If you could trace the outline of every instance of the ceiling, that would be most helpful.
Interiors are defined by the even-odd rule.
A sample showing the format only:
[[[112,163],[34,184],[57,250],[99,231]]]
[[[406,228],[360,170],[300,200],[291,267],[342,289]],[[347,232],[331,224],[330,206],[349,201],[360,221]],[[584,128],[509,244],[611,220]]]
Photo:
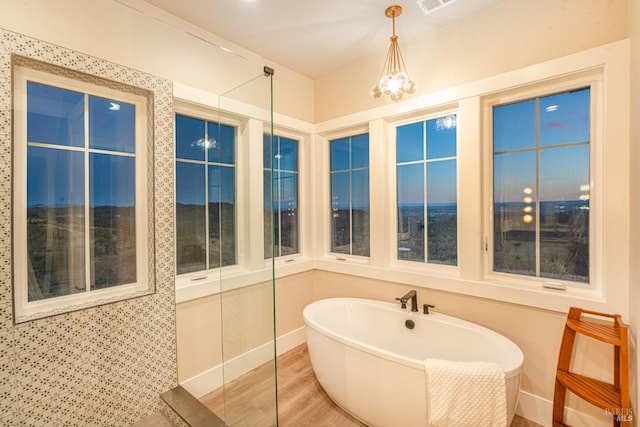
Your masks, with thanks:
[[[392,21],[384,15],[385,9],[392,4],[399,4],[404,10],[396,19],[396,32],[401,49],[404,43],[425,39],[431,32],[507,0],[418,0],[429,7],[431,14],[425,14],[415,0],[179,0],[144,0],[148,3],[265,58],[313,79],[367,57],[379,54],[382,67],[392,32]]]

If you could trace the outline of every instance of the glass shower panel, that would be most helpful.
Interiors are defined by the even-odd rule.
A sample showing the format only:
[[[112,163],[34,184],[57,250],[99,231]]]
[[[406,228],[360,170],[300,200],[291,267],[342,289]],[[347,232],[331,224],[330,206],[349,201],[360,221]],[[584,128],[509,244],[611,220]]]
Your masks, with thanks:
[[[275,336],[275,282],[273,258],[273,199],[272,181],[274,174],[264,169],[263,147],[272,147],[272,76],[265,71],[219,96],[219,124],[210,134],[209,158],[218,166],[209,170],[209,212],[215,211],[217,224],[209,229],[217,232],[215,239],[210,236],[210,244],[219,246],[213,252],[221,259],[211,262],[221,266],[220,270],[224,414],[219,414],[229,427],[256,426],[278,426]],[[232,135],[228,133],[229,126],[235,129]],[[238,122],[238,115],[248,117]]]

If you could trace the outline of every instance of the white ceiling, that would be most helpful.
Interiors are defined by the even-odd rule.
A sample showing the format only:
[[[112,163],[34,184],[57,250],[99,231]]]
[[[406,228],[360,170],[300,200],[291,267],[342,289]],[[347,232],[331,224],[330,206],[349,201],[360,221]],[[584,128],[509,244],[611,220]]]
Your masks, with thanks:
[[[379,55],[382,66],[392,32],[392,21],[383,14],[388,5],[397,4],[403,7],[403,12],[396,20],[396,31],[401,49],[408,42],[425,39],[430,32],[507,0],[454,0],[426,16],[414,0],[173,0],[144,0],[148,3],[248,50],[313,79],[372,55]],[[432,3],[438,0],[424,0]]]

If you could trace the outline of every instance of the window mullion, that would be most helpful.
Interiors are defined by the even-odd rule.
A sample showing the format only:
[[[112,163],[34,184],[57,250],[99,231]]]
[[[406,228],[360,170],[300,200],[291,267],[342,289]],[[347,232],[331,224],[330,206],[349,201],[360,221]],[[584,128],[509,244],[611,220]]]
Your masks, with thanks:
[[[423,136],[423,250],[424,262],[427,263],[428,261],[428,220],[427,189],[427,146],[427,123],[423,121],[423,128],[422,126]]]
[[[277,238],[278,240],[278,256],[282,256],[282,181],[281,160],[278,156],[278,162],[277,177],[278,175],[277,184],[277,208],[278,234]],[[278,140],[278,154],[280,157],[280,140]]]
[[[541,274],[540,263],[541,265],[540,254],[541,247],[540,240],[541,236],[540,229],[541,224],[540,219],[541,212],[540,209],[541,206],[540,201],[540,129],[540,116],[539,107],[540,99],[536,98],[536,133],[535,140],[536,144],[535,169],[535,180],[536,196],[535,201],[536,205],[535,226],[535,276],[540,278]]]
[[[349,254],[353,256],[353,187],[352,154],[352,139],[353,138],[349,137],[349,146],[348,150],[349,164],[348,162],[349,168],[349,250]]]
[[[210,244],[209,233],[210,229],[209,220],[210,215],[209,214],[209,170],[207,142],[209,141],[208,128],[208,122],[204,121],[205,129],[204,159],[204,178],[205,182],[204,188],[205,196],[205,216],[204,220],[205,228],[205,234],[204,238],[205,244],[205,270],[208,270],[210,267]]]
[[[85,203],[84,202],[85,217],[85,291],[90,293],[91,279],[91,255],[94,251],[91,241],[90,204],[90,173],[89,168],[90,164],[89,151],[89,98],[86,93],[84,96],[84,179],[85,183],[84,188],[84,195]]]

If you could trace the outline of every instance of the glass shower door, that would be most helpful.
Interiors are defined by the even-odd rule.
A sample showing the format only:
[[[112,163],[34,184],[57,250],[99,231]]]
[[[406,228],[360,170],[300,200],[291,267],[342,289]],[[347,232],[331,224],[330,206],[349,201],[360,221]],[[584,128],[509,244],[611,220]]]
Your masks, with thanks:
[[[216,136],[213,156],[216,161],[209,170],[210,212],[217,218],[209,218],[213,225],[209,231],[210,246],[218,248],[212,254],[220,267],[222,344],[224,412],[222,416],[227,426],[240,427],[278,426],[275,333],[275,279],[272,252],[265,249],[272,245],[271,180],[265,178],[263,156],[263,146],[268,145],[272,137],[272,74],[266,67],[264,72],[224,93],[219,98],[219,121],[211,133]],[[239,110],[247,115],[241,120],[237,119]]]

